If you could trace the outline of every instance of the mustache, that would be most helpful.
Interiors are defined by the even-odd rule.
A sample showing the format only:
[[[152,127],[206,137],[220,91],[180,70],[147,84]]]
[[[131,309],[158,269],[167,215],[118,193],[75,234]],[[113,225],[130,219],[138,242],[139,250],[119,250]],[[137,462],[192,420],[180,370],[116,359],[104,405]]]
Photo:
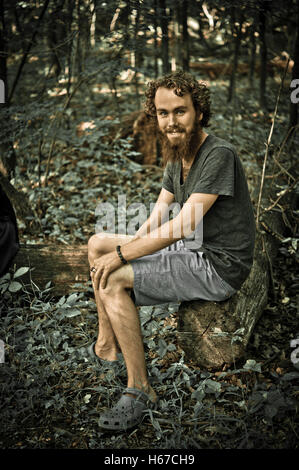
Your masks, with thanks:
[[[165,133],[177,132],[180,133],[185,132],[185,129],[183,127],[179,126],[170,126],[165,129]]]

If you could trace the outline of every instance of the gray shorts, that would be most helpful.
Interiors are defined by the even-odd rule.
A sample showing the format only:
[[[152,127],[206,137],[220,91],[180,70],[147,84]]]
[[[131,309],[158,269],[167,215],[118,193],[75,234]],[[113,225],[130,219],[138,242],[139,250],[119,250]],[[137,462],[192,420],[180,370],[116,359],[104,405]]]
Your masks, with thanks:
[[[134,299],[136,306],[149,306],[166,303],[196,300],[222,301],[227,299],[237,291],[220,277],[203,252],[187,250],[184,245],[183,240],[179,241],[153,254],[130,261],[134,272],[134,281],[133,292],[135,297]]]

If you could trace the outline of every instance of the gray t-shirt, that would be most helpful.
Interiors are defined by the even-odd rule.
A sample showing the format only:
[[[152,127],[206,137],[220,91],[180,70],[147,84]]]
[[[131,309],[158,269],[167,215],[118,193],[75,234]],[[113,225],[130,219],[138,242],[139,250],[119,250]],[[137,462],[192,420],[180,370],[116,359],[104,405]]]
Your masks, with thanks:
[[[239,289],[249,274],[252,265],[255,239],[255,221],[246,179],[241,162],[233,145],[213,135],[208,136],[198,151],[184,184],[181,180],[181,162],[167,164],[163,175],[162,187],[174,194],[176,202],[182,207],[192,193],[219,194],[218,198],[203,218],[202,229],[203,240],[197,240],[194,234],[183,241],[188,249],[204,252],[220,276],[235,289]]]

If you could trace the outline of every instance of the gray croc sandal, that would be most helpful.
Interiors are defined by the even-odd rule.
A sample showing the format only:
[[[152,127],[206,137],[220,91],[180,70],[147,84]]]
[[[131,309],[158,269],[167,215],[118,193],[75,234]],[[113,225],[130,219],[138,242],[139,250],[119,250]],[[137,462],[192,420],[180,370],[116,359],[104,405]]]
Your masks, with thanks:
[[[111,361],[100,358],[96,355],[95,351],[95,347],[96,341],[95,341],[89,345],[87,349],[88,354],[90,358],[91,358],[100,364],[100,365],[105,366],[117,365],[118,364],[120,360],[122,355],[119,352],[118,357],[118,359],[116,360]]]
[[[111,409],[101,415],[99,419],[99,427],[106,430],[117,431],[125,431],[140,424],[143,420],[145,416],[145,411],[149,409],[156,409],[157,405],[157,402],[152,402],[147,394],[135,388],[126,388],[123,392],[121,397],[117,404]],[[135,398],[125,395],[128,393],[135,395]]]

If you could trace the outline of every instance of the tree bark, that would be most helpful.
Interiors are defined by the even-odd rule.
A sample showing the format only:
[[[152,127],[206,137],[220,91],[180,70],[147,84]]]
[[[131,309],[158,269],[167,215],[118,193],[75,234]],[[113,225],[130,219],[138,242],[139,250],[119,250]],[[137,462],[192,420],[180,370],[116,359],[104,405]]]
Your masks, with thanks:
[[[165,0],[159,0],[160,19],[160,23],[162,31],[162,56],[163,70],[163,74],[166,74],[170,72],[169,55],[169,50],[168,29],[168,19],[166,13],[166,5]]]
[[[61,295],[74,291],[81,291],[76,285],[78,283],[86,283],[89,279],[89,268],[87,254],[87,245],[70,247],[63,245],[58,245],[22,245],[12,264],[17,269],[24,266],[34,268],[21,278],[22,282],[29,285],[32,280],[42,291],[51,280],[54,294]]]
[[[232,12],[232,29],[234,33],[234,54],[232,70],[228,95],[228,102],[230,102],[234,99],[236,78],[238,68],[239,54],[241,42],[242,30],[243,16],[239,20],[239,26],[234,25],[236,21],[235,14],[235,7],[232,7],[233,11]]]
[[[9,103],[7,71],[7,59],[8,53],[6,48],[7,42],[7,36],[5,16],[4,0],[0,0],[0,78],[4,85],[4,103],[0,103],[0,109],[5,107],[5,114],[2,115],[1,122],[4,123],[1,135],[0,142],[0,172],[9,177],[13,177],[16,163],[16,157],[12,141],[9,135],[10,126]]]
[[[155,80],[158,76],[159,71],[158,68],[158,23],[157,19],[158,13],[158,0],[154,0],[153,9],[154,7],[154,74]]]
[[[189,71],[190,52],[189,48],[189,44],[188,23],[188,2],[187,0],[183,0],[182,5],[182,33],[183,45],[182,43],[183,49],[183,70],[188,71]]]
[[[266,31],[266,12],[268,7],[267,3],[263,0],[260,8],[259,15],[259,31],[260,37],[261,59],[260,85],[260,105],[265,111],[267,107],[266,96],[266,89],[267,67],[267,54]]]
[[[254,15],[252,26],[251,24],[250,31],[250,43],[251,41],[250,50],[250,60],[249,79],[249,83],[251,88],[253,88],[254,82],[254,78],[256,59],[256,41],[255,37],[256,27],[256,20]]]
[[[292,81],[299,78],[299,0],[297,0],[297,31],[295,43],[294,48],[294,52],[293,56],[294,64],[292,71]],[[295,126],[297,126],[298,122],[298,102],[292,101],[291,101],[290,105],[289,128],[290,129],[292,129],[288,136],[288,140],[290,140],[290,138],[294,131]],[[298,84],[297,87],[298,89]]]

